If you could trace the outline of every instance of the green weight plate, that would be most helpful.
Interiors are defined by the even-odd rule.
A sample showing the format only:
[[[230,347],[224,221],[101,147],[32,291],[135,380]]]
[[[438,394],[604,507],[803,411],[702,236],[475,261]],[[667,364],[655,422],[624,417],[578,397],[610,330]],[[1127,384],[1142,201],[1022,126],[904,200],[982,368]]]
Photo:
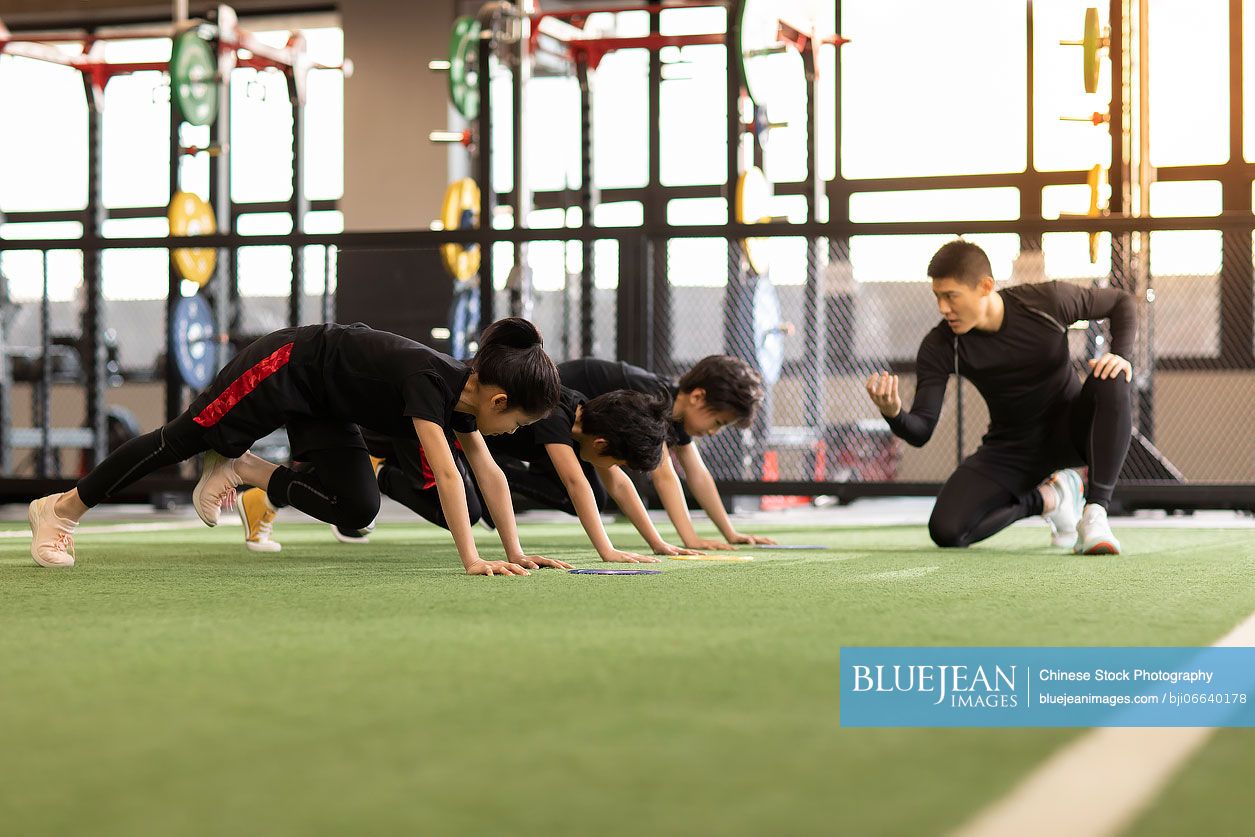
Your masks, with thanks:
[[[475,120],[479,114],[478,53],[481,27],[474,17],[462,16],[455,20],[450,37],[448,81],[451,101],[462,116],[469,121]]]
[[[218,109],[217,65],[214,51],[210,44],[200,36],[196,29],[188,29],[173,40],[169,69],[172,95],[184,121],[194,125],[211,125],[216,118]]]
[[[1084,65],[1083,70],[1085,91],[1090,94],[1097,92],[1100,69],[1100,59],[1098,52],[1101,45],[1101,38],[1098,9],[1094,7],[1086,8],[1083,41],[1083,57]]]

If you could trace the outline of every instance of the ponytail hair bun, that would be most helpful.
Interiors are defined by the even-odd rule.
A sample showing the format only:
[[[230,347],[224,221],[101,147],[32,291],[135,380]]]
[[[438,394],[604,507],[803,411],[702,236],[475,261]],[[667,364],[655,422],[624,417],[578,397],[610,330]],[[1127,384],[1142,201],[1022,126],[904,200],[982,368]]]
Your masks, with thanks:
[[[528,349],[534,347],[543,347],[543,338],[534,324],[523,318],[511,317],[495,321],[484,330],[479,341],[480,351],[493,346],[500,346],[512,349]]]
[[[490,324],[482,333],[478,351],[471,364],[481,383],[500,387],[506,393],[508,409],[522,409],[529,417],[544,417],[559,404],[561,386],[559,374],[553,360],[544,352],[542,336],[533,323],[521,318],[506,318]]]

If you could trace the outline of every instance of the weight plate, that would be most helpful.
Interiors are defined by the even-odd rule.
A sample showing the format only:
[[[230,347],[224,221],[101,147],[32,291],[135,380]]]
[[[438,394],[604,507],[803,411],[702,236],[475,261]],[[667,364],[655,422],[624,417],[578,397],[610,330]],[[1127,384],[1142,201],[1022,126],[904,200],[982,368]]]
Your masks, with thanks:
[[[213,234],[217,231],[215,215],[211,207],[195,193],[179,191],[173,196],[168,208],[168,217],[171,236],[192,236]],[[177,248],[172,251],[171,256],[180,276],[203,287],[212,278],[216,265],[217,252],[215,248]]]
[[[184,121],[193,125],[211,125],[216,118],[218,109],[217,63],[214,49],[199,33],[197,29],[188,29],[173,40],[169,69],[172,96]]]
[[[470,346],[479,331],[480,309],[480,291],[478,287],[468,287],[455,295],[450,315],[450,355],[459,360],[468,359],[473,353]]]
[[[734,217],[737,223],[750,224],[766,222],[771,219],[770,202],[772,196],[771,187],[760,168],[752,166],[738,178],[735,197]],[[764,238],[747,238],[741,242],[750,266],[758,274],[763,274],[769,269],[771,240]]]
[[[742,5],[737,47],[737,52],[746,89],[754,103],[768,109],[777,103],[795,98],[797,89],[805,86],[805,73],[801,54],[779,38],[781,16],[784,10],[779,0],[745,0]]]
[[[1101,43],[1101,36],[1098,9],[1094,7],[1086,8],[1084,25],[1083,46],[1082,52],[1084,65],[1083,69],[1084,87],[1087,93],[1092,94],[1097,92],[1101,61],[1098,53]]]
[[[444,228],[449,230],[466,229],[477,229],[479,225],[480,190],[472,178],[463,178],[450,184],[446,191],[442,207],[441,218]],[[449,243],[440,246],[442,260],[449,275],[460,282],[465,282],[473,278],[478,272],[480,261],[478,244]]]
[[[456,108],[467,121],[474,121],[479,115],[478,56],[481,28],[477,20],[469,16],[462,16],[455,19],[451,34],[449,48],[449,65],[448,77],[450,98]]]
[[[214,346],[216,341],[213,314],[207,302],[200,296],[182,297],[176,305],[171,330],[170,354],[173,358],[180,375],[186,385],[196,390],[203,390],[210,384],[216,371]]]
[[[767,277],[760,277],[755,288],[753,307],[754,337],[754,348],[758,368],[767,387],[773,385],[779,380],[784,363],[785,353],[784,340],[787,328],[782,322],[780,305],[777,291]]]

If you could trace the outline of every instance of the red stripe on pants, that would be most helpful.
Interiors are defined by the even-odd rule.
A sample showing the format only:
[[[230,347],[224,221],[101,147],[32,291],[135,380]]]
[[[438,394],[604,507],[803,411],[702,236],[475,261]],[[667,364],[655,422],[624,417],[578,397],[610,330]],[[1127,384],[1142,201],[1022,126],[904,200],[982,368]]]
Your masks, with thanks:
[[[269,356],[248,369],[245,373],[235,380],[215,399],[193,418],[198,425],[208,428],[216,424],[247,395],[257,388],[261,383],[288,363],[293,345],[289,343],[281,347]]]

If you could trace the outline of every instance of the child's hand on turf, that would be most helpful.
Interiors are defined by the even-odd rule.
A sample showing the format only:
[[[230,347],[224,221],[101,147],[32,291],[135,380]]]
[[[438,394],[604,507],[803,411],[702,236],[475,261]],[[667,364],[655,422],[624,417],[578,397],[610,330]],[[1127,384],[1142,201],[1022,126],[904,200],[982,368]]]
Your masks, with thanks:
[[[571,569],[571,565],[555,559],[551,559],[537,555],[516,555],[509,557],[508,562],[511,564],[523,567],[529,569],[550,568]]]
[[[481,559],[477,559],[466,567],[467,574],[492,576],[497,575],[531,575],[526,569],[506,561],[485,561]]]
[[[658,555],[677,556],[696,556],[704,554],[697,550],[678,547],[665,542],[661,542],[652,546],[653,552]]]
[[[768,537],[745,534],[737,532],[733,532],[728,538],[728,541],[733,544],[770,545],[777,545],[777,541]]]
[[[735,550],[735,546],[725,542],[716,540],[701,538],[697,538],[690,541],[685,541],[685,546],[690,549],[699,550]]]
[[[617,549],[613,549],[601,556],[604,562],[623,563],[654,563],[661,562],[659,558],[651,557]]]

